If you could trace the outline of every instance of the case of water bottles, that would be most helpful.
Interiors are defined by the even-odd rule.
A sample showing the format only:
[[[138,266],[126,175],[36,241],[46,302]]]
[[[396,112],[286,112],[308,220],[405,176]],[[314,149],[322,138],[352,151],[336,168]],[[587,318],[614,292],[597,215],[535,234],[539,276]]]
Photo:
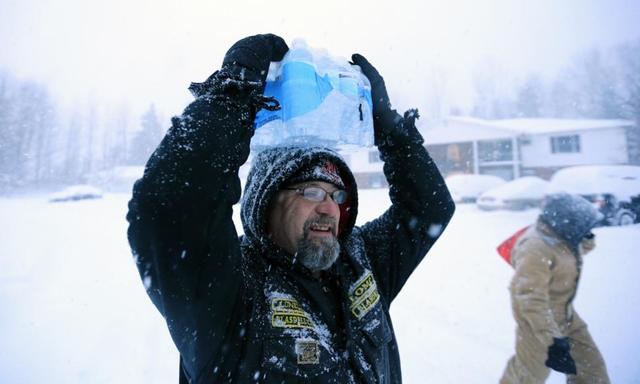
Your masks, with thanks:
[[[252,148],[263,148],[276,145],[294,144],[303,145],[323,145],[336,148],[347,147],[368,147],[373,145],[373,129],[371,88],[370,83],[358,66],[350,64],[347,59],[331,56],[325,49],[310,49],[303,39],[295,39],[281,62],[271,62],[264,95],[274,97],[280,103],[280,109],[275,111],[259,110],[255,120],[255,132],[252,142]]]

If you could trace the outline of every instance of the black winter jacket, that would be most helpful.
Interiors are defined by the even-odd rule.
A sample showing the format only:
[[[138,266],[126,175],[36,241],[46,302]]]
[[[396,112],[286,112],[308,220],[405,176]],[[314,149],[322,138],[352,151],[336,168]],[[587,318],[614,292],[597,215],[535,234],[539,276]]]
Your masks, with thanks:
[[[390,304],[449,221],[454,211],[453,203],[440,174],[422,144],[422,139],[411,121],[397,121],[398,127],[379,147],[390,189],[392,207],[377,219],[359,228],[354,227],[357,210],[357,190],[353,176],[340,156],[328,149],[303,150],[292,148],[272,151],[268,162],[258,160],[249,178],[242,206],[242,219],[246,235],[239,238],[232,220],[232,205],[239,201],[241,191],[238,170],[247,159],[255,114],[262,101],[258,95],[262,85],[232,79],[219,71],[209,81],[209,89],[186,108],[182,116],[173,119],[171,128],[148,162],[144,176],[135,185],[127,217],[130,224],[128,235],[136,263],[148,294],[165,319],[181,358],[181,382],[188,383],[401,383],[399,355],[389,313]],[[265,214],[270,198],[285,180],[309,160],[324,156],[338,164],[351,195],[340,236],[341,255],[333,267],[318,278],[313,276],[282,249],[274,245],[264,233]]]

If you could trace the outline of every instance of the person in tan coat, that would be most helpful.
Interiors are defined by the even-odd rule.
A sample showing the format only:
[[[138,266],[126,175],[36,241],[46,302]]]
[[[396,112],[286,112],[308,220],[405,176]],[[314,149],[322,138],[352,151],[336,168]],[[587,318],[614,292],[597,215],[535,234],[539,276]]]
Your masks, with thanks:
[[[517,323],[516,338],[516,353],[508,362],[500,382],[504,384],[514,383],[523,384],[544,383],[550,374],[550,369],[567,374],[567,383],[610,383],[604,360],[589,332],[586,324],[574,309],[573,303],[577,290],[584,255],[595,247],[595,239],[591,230],[601,219],[602,215],[582,197],[562,193],[549,196],[535,224],[530,226],[518,239],[511,254],[511,263],[515,271],[510,287],[513,314]]]

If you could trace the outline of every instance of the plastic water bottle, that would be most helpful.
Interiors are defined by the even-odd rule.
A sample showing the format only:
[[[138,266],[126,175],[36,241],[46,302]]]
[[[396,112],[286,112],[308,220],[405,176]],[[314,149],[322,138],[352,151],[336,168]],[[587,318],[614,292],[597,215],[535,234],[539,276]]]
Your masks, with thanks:
[[[281,98],[282,118],[286,125],[287,133],[294,141],[309,135],[309,126],[304,124],[298,117],[308,113],[321,104],[322,98],[317,87],[316,68],[313,62],[313,56],[306,44],[303,40],[296,40],[293,43],[289,53],[288,60],[283,63],[281,71]]]
[[[267,78],[265,96],[274,96],[279,102],[282,108],[278,111],[270,111],[262,110],[257,114],[255,122],[256,130],[252,143],[253,148],[289,143],[326,145],[335,147],[352,146],[366,147],[373,145],[373,130],[371,88],[368,80],[361,72],[359,67],[349,64],[347,60],[330,56],[326,50],[311,50],[304,41],[298,39],[293,42],[290,50],[280,63],[272,63]]]

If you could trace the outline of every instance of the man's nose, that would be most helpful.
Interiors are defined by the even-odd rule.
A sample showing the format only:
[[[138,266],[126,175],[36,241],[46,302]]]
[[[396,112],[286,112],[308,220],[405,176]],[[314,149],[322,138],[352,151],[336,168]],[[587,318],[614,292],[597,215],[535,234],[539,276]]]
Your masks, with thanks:
[[[331,217],[336,217],[339,213],[339,208],[338,204],[334,202],[332,198],[328,193],[322,202],[319,202],[316,208],[316,212],[327,215]]]

